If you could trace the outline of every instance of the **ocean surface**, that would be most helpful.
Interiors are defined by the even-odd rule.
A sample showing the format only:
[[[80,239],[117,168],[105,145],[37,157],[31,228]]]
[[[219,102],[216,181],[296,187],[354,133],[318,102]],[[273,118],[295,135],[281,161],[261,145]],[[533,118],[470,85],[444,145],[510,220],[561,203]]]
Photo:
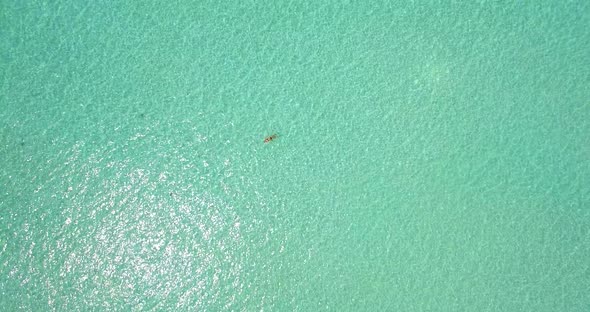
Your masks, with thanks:
[[[487,1],[367,1],[30,1],[0,0],[0,307],[9,311],[590,311],[590,1],[537,1],[518,3]],[[263,140],[274,133],[277,139],[265,144]]]

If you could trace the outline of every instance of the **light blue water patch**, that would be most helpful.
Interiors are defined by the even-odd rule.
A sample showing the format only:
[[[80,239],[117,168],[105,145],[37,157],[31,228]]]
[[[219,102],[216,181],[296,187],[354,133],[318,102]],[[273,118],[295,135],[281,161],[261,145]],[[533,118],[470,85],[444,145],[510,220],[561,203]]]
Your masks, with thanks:
[[[584,2],[501,5],[483,2],[457,5],[433,3],[388,4],[252,2],[88,3],[75,1],[29,2],[4,1],[0,14],[0,302],[6,310],[318,311],[587,311],[590,306],[588,270],[590,254],[590,140],[590,68],[590,7]],[[273,133],[278,137],[266,145],[262,140]]]

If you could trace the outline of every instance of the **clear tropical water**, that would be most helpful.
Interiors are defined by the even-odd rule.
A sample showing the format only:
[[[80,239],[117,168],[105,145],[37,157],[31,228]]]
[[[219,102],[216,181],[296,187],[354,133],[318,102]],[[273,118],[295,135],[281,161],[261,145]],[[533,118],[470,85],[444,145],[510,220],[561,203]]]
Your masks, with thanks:
[[[220,1],[20,1],[0,0],[0,303],[5,311],[197,311],[588,311],[590,307],[590,43],[590,5],[585,1],[543,1],[524,4],[467,3],[463,4],[373,2],[367,5],[353,2]],[[267,145],[261,141],[275,132],[279,137]]]

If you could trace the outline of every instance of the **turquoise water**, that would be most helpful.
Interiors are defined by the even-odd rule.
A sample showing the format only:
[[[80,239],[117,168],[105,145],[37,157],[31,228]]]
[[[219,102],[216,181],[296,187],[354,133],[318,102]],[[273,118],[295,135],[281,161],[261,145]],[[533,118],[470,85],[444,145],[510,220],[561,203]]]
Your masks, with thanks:
[[[590,5],[585,1],[543,1],[525,4],[409,2],[391,3],[248,1],[223,4],[216,1],[97,1],[0,1],[0,303],[5,311],[479,311],[590,311],[590,55]],[[266,145],[262,140],[275,132],[279,138]]]

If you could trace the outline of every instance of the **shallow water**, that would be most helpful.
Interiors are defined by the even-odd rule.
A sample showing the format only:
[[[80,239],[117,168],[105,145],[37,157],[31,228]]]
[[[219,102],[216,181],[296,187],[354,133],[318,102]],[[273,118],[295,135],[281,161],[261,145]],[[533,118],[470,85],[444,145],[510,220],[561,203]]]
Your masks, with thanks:
[[[0,65],[2,76],[0,110],[0,301],[7,310],[48,310],[363,311],[586,311],[590,305],[588,272],[590,253],[590,172],[589,5],[584,2],[517,5],[473,4],[314,4],[245,2],[229,5],[213,2],[135,3],[30,2],[6,1],[0,11]],[[264,145],[264,137],[275,133],[278,139]]]

